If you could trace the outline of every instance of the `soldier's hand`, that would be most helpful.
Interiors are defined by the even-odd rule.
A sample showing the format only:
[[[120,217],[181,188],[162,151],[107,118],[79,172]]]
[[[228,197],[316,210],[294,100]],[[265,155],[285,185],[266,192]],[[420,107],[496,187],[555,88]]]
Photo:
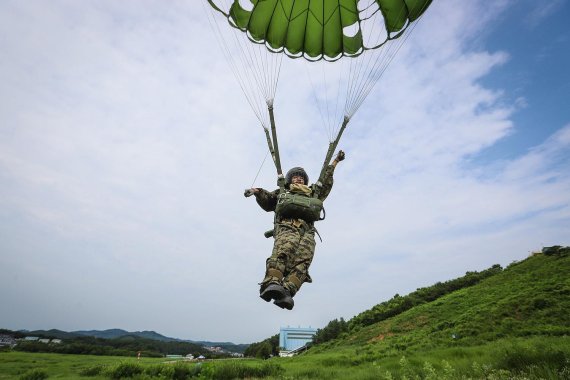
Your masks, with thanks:
[[[244,192],[244,196],[247,197],[249,197],[253,195],[259,191],[259,189],[255,188],[249,188],[251,189],[246,189]]]
[[[345,155],[344,151],[340,150],[337,155],[336,158],[337,161],[343,161],[345,159]]]

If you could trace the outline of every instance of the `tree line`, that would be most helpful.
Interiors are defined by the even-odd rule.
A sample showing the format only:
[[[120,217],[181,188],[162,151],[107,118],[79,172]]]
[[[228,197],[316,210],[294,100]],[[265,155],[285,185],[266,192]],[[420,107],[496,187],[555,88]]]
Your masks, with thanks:
[[[177,355],[186,355],[191,354],[196,357],[202,355],[208,358],[217,358],[231,356],[226,353],[217,353],[211,352],[202,346],[187,342],[165,341],[161,341],[133,336],[123,336],[119,338],[109,339],[99,338],[87,336],[81,336],[68,339],[64,339],[61,343],[45,343],[37,341],[31,341],[19,340],[17,345],[13,349],[18,351],[70,354],[106,355],[115,356],[135,356],[140,352],[142,357],[162,357],[168,354]],[[24,334],[4,330],[6,334],[18,338],[22,338]],[[44,338],[53,338],[48,336],[41,336]]]
[[[244,356],[251,357],[266,359],[272,356],[277,356],[279,353],[279,334],[278,334],[259,342],[253,343],[248,346],[244,353]]]

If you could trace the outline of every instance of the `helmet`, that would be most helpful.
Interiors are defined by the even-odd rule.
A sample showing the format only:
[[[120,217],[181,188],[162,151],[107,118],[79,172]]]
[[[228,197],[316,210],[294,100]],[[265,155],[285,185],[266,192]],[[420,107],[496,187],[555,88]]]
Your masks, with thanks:
[[[292,184],[291,183],[293,176],[300,176],[304,178],[304,184],[308,186],[309,179],[308,175],[302,167],[294,167],[287,172],[286,177],[286,185]]]

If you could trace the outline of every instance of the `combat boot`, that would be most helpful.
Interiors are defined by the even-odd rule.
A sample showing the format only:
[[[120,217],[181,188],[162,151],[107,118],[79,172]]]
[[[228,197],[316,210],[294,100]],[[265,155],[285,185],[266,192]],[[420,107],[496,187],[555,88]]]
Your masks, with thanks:
[[[260,291],[260,297],[267,302],[271,301],[273,299],[277,300],[286,297],[287,294],[289,294],[283,286],[277,283],[271,283]]]
[[[292,310],[294,306],[294,301],[289,290],[283,287],[284,293],[283,297],[279,298],[280,299],[275,299],[274,304],[278,306],[283,309],[284,308],[285,309]]]

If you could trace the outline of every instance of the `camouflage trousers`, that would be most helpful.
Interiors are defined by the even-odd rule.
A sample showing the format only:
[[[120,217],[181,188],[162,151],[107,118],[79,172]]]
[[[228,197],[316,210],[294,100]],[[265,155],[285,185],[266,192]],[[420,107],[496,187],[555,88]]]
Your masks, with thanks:
[[[289,290],[292,296],[298,291],[304,282],[312,282],[308,272],[309,267],[313,259],[315,248],[315,229],[304,222],[300,223],[291,223],[283,222],[278,225],[277,233],[274,244],[272,255],[266,260],[266,270],[265,277],[260,285],[262,290],[270,283],[279,283]]]

